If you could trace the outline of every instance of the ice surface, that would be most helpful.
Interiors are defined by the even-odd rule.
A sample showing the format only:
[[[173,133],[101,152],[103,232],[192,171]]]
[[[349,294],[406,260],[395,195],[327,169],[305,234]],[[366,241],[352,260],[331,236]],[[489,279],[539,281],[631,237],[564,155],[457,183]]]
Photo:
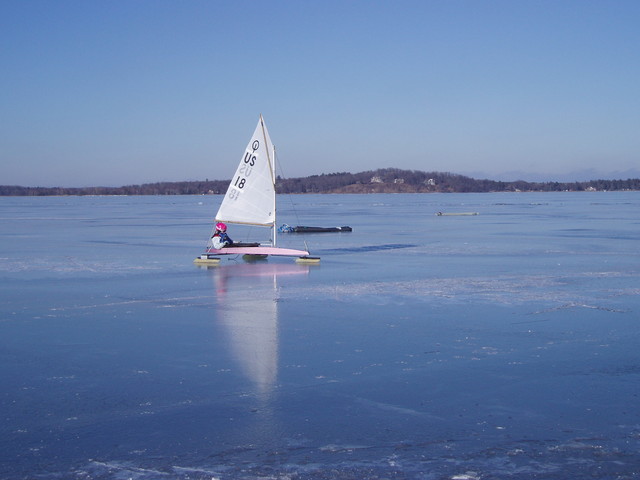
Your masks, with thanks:
[[[0,198],[0,419],[0,478],[81,479],[345,479],[634,478],[640,470],[639,346],[640,196],[636,191],[532,194],[310,195],[280,198],[279,223],[353,227],[353,232],[281,236],[281,245],[299,248],[304,240],[313,254],[323,257],[320,265],[297,265],[287,258],[249,264],[233,256],[214,268],[198,268],[191,263],[205,245],[220,196]],[[256,232],[238,228],[229,231],[235,241],[249,240]],[[435,216],[439,212],[479,212],[478,216]]]

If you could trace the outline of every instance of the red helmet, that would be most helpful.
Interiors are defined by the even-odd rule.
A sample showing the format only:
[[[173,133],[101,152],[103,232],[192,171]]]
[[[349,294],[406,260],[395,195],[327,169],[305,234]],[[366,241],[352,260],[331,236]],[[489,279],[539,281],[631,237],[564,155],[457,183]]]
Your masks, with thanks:
[[[221,222],[217,223],[215,227],[217,231],[224,232],[226,232],[227,228],[226,224],[225,224]]]

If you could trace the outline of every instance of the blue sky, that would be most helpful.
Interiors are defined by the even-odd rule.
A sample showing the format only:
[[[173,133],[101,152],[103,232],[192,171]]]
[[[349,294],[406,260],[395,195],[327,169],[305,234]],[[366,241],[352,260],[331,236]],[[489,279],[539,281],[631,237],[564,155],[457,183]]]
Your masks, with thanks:
[[[178,1],[152,0],[100,1],[0,0],[0,184],[55,186],[121,185],[162,181],[223,179],[231,177],[261,112],[279,152],[281,172],[286,177],[390,167],[458,173],[491,178],[561,179],[565,175],[617,178],[640,170],[640,1],[591,0],[303,1]]]

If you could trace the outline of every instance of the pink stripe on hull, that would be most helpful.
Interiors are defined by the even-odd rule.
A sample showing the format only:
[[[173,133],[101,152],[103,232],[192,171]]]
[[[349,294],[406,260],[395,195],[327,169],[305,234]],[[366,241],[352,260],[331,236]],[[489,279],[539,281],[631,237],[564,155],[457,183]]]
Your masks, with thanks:
[[[205,252],[208,254],[223,255],[238,254],[242,255],[246,254],[253,255],[263,255],[286,256],[309,256],[309,252],[301,250],[283,248],[273,247],[226,247],[228,248],[216,249],[209,249]]]

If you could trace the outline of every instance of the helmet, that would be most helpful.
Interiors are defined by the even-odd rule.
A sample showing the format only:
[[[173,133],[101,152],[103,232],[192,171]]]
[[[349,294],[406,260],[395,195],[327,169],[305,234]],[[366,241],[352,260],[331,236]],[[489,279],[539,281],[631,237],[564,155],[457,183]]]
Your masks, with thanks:
[[[226,232],[227,228],[226,224],[225,224],[221,222],[215,225],[215,227],[217,231]]]

